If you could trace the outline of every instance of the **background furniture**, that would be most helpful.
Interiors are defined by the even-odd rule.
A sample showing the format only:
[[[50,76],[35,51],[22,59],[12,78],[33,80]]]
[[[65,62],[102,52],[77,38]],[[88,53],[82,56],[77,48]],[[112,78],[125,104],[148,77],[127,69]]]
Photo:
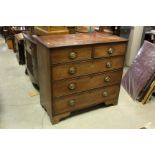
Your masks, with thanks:
[[[24,34],[25,53],[26,57],[26,72],[29,76],[31,80],[31,81],[35,87],[35,88],[39,89],[38,71],[37,53],[37,44],[35,40],[35,35],[32,35],[32,31],[28,33],[27,30]],[[35,26],[33,34],[34,33],[38,35],[47,35],[51,34],[51,35],[55,34],[59,35],[60,34],[71,33],[75,33],[75,29],[74,27],[56,26],[39,26],[41,27],[36,27]]]
[[[110,34],[117,35],[121,37],[127,38],[128,40],[130,33],[130,32],[132,28],[131,26],[99,26],[99,32],[105,33],[106,34]]]
[[[33,27],[31,26],[4,26],[0,27],[0,32],[2,35],[4,37],[9,49],[13,49],[15,53],[17,48],[14,46],[16,46],[15,43],[15,37],[14,35],[19,33],[26,32],[26,31],[33,32]]]
[[[15,50],[17,50],[16,46],[15,43],[16,45],[15,40],[15,34],[23,33],[28,32],[32,34],[33,34],[34,29],[33,26],[12,26],[10,29],[11,34],[13,34],[14,38],[13,37],[13,42],[14,52],[18,52]]]
[[[99,26],[99,32],[101,32],[107,34],[114,34],[114,27],[110,26]]]
[[[76,32],[83,33],[90,32],[94,32],[95,30],[95,26],[76,26],[76,30],[75,28]]]
[[[56,35],[45,36],[35,37],[38,43],[37,47],[38,61],[38,70],[40,89],[40,100],[41,104],[47,111],[50,117],[53,124],[57,123],[63,118],[69,116],[71,112],[75,111],[89,107],[99,104],[113,105],[117,104],[120,87],[121,78],[122,74],[122,70],[124,63],[124,57],[126,49],[127,41],[126,39],[115,36],[108,36],[101,33],[80,33],[78,34]]]
[[[144,26],[143,29],[143,33],[141,41],[141,46],[144,42],[144,40],[146,40],[152,43],[154,43],[155,41],[155,35],[154,37],[155,33],[155,26]]]
[[[40,36],[45,35],[60,34],[68,34],[69,33],[69,29],[65,26],[39,26],[41,27],[38,26],[36,27],[34,27],[34,32],[35,34]]]
[[[8,49],[14,49],[13,44],[13,39],[15,38],[12,37],[10,37],[6,39],[6,44],[7,42]]]
[[[24,44],[26,62],[26,70],[33,84],[38,88],[39,88],[38,73],[38,69],[37,54],[37,44],[35,40],[31,34],[24,34]]]
[[[9,49],[13,49],[14,51],[14,35],[11,31],[11,26],[2,26],[1,28],[1,32],[0,32],[4,38],[6,43],[7,43]]]
[[[0,26],[0,34],[4,33],[3,32],[3,26]]]
[[[155,43],[155,30],[153,30],[145,32],[144,36],[144,40],[146,40],[152,43]]]
[[[25,60],[24,45],[24,38],[22,33],[18,33],[20,34],[15,34],[15,48],[17,59],[20,65],[21,63],[21,65],[25,64]]]
[[[25,49],[26,61],[26,72],[29,76],[32,82],[36,88],[39,88],[38,71],[37,54],[37,44],[35,40],[35,35],[32,35],[32,30],[30,33],[26,32],[25,31],[24,38]],[[74,27],[69,27],[69,30],[67,27],[63,26],[42,26],[38,27],[34,27],[34,29],[33,33],[37,34],[38,35],[47,35],[52,34],[50,35],[57,34],[61,34],[70,33],[74,33]]]

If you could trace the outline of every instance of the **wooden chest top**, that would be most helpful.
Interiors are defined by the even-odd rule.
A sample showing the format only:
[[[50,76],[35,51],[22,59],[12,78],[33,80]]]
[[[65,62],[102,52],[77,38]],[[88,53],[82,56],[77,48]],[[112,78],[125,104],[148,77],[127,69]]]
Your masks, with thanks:
[[[40,37],[38,36],[37,35],[36,40],[48,48],[64,47],[69,46],[87,45],[94,44],[106,43],[119,42],[127,42],[127,39],[122,38],[114,35],[106,35],[102,33],[95,32],[93,33],[85,33],[71,34],[59,35],[41,36]]]

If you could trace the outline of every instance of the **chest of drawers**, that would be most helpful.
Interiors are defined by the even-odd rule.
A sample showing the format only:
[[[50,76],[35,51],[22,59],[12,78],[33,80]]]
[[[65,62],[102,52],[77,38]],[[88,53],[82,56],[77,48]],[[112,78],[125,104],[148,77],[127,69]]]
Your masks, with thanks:
[[[40,90],[40,100],[41,104],[47,111],[53,124],[57,123],[63,118],[69,116],[71,112],[90,107],[100,104],[113,105],[117,104],[119,95],[120,85],[122,74],[122,70],[124,63],[124,58],[127,44],[127,40],[113,35],[109,36],[99,33],[90,33],[84,34],[80,33],[78,34],[73,34],[45,36],[36,37],[37,42],[38,65],[38,70]]]

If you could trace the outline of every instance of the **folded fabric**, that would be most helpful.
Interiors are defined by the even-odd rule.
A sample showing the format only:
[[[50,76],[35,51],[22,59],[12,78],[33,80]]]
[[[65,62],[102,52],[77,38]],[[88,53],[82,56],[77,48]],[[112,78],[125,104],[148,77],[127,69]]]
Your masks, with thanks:
[[[141,93],[151,78],[155,73],[155,44],[153,44],[147,41],[144,41],[144,43],[138,53],[132,64],[124,76],[122,80],[122,84],[124,88],[132,98],[132,99],[136,100],[141,94]]]

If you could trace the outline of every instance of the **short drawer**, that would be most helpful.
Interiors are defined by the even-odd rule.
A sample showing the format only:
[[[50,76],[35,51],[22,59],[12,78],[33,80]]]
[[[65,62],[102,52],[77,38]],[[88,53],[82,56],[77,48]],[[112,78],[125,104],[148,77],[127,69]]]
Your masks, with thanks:
[[[54,97],[58,97],[80,92],[96,88],[99,88],[110,85],[119,84],[121,80],[122,72],[122,70],[118,70],[118,71],[107,72],[103,74],[95,74],[78,78],[70,79],[66,80],[56,81],[53,83],[53,95]]]
[[[112,58],[107,58],[103,59],[93,60],[85,62],[75,63],[70,63],[61,65],[53,66],[53,80],[59,80],[67,78],[70,78],[78,76],[87,75],[89,74],[102,72],[111,70],[118,69],[123,67],[124,57],[110,57]]]
[[[126,45],[125,43],[121,44],[123,43],[119,44],[114,44],[100,45],[94,47],[94,58],[98,58],[105,57],[113,56],[124,55],[126,50]]]
[[[113,86],[97,89],[87,92],[82,93],[77,95],[73,95],[69,97],[64,97],[60,99],[55,99],[53,105],[55,115],[56,114],[60,114],[60,113],[73,111],[87,107],[88,107],[92,106],[96,104],[108,102],[110,100],[117,99],[119,94],[119,85],[114,85],[116,86]]]
[[[50,56],[51,58],[51,63],[54,64],[66,62],[70,62],[80,60],[84,60],[91,59],[92,49],[92,47],[88,46],[86,47],[73,47],[75,48],[70,47],[66,48],[52,49],[51,52]]]

